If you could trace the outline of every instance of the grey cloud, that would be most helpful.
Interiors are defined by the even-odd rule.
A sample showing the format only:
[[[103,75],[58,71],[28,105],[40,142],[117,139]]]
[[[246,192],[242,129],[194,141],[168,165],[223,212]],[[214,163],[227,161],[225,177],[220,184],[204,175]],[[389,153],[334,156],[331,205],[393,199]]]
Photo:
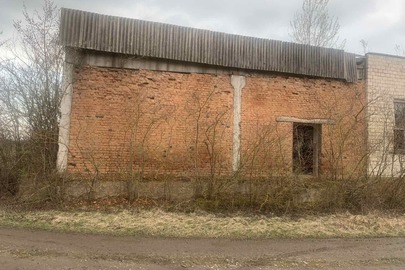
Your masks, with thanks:
[[[302,0],[204,0],[123,0],[119,1],[103,0],[53,0],[58,7],[66,7],[113,15],[150,20],[231,33],[289,41],[289,22],[293,17],[294,13],[300,9],[302,4]],[[397,43],[405,45],[405,12],[402,10],[402,21],[394,25],[374,29],[367,25],[365,18],[370,14],[377,11],[379,5],[384,4],[387,0],[330,0],[329,9],[331,15],[338,17],[341,25],[340,38],[347,38],[346,50],[358,53],[362,52],[359,40],[363,39],[368,40],[371,49],[388,53],[394,53],[393,47]],[[12,33],[12,21],[21,17],[21,13],[23,0],[0,0],[0,30],[4,31],[3,37]],[[26,0],[28,9],[40,8],[43,2],[42,0]]]
[[[366,14],[376,8],[376,2],[380,0],[377,0],[331,0],[329,3],[329,11],[330,15],[337,17],[342,25],[350,25],[355,23],[359,21]]]

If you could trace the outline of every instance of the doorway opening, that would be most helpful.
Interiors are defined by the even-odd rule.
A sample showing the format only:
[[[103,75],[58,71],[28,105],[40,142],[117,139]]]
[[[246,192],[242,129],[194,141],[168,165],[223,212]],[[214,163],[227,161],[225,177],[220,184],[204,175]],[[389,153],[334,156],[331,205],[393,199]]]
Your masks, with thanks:
[[[301,174],[312,175],[317,176],[319,172],[320,147],[321,143],[321,138],[320,134],[321,130],[321,126],[317,124],[307,124],[293,123],[293,169],[294,173]]]

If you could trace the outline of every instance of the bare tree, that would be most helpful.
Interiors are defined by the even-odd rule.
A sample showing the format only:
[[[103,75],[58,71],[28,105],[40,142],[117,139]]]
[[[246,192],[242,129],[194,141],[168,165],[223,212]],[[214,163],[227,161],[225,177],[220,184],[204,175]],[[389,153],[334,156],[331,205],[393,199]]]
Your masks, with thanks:
[[[14,39],[7,40],[3,47],[6,53],[0,57],[0,100],[2,131],[3,135],[7,134],[7,140],[12,141],[14,145],[15,162],[13,170],[24,174],[47,173],[55,168],[58,140],[59,105],[62,94],[61,86],[63,59],[63,48],[58,43],[59,11],[51,1],[45,0],[42,10],[30,13],[24,5],[23,10],[24,21],[14,21],[16,35]],[[8,154],[4,157],[13,157]]]
[[[368,41],[364,40],[366,39],[361,39],[360,42],[361,45],[363,50],[363,53],[366,54],[368,53]]]
[[[344,48],[346,40],[339,41],[339,35],[340,25],[338,20],[339,19],[329,15],[327,7],[330,0],[304,0],[301,11],[296,13],[293,19],[290,23],[291,30],[290,35],[293,41],[298,43],[323,47],[330,47],[342,49]]]
[[[397,44],[396,44],[394,48],[395,50],[396,55],[401,56],[405,56],[405,47],[401,45]]]

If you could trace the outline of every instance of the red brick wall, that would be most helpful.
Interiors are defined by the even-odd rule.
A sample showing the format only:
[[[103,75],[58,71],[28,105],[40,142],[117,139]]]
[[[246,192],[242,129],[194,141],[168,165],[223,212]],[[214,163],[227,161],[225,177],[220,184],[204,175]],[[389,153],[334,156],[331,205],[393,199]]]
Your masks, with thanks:
[[[228,76],[177,73],[87,67],[77,70],[74,84],[71,121],[71,128],[68,166],[69,172],[78,172],[87,170],[104,172],[115,171],[123,172],[144,170],[157,173],[167,171],[181,172],[194,171],[196,167],[204,171],[209,169],[208,163],[211,155],[207,153],[210,146],[214,143],[215,157],[219,165],[218,170],[229,169],[232,145],[232,89]]]
[[[68,171],[73,173],[86,171],[113,172],[143,172],[157,174],[165,172],[188,175],[197,173],[202,174],[212,173],[221,174],[230,173],[232,156],[233,92],[229,75],[194,74],[92,67],[87,66],[76,70],[73,88],[70,141],[68,163]],[[364,122],[357,123],[355,116],[361,109],[364,99],[364,87],[363,83],[351,84],[334,80],[300,78],[275,75],[263,75],[253,74],[247,76],[246,85],[242,93],[242,165],[247,170],[265,172],[291,171],[292,147],[292,123],[276,123],[276,116],[286,116],[304,118],[331,118],[336,120],[336,125],[322,127],[322,169],[327,173],[334,166],[343,164],[347,171],[362,158],[364,137]],[[260,145],[254,155],[252,149]],[[337,158],[337,152],[342,153]]]
[[[365,126],[364,109],[366,104],[365,99],[365,88],[364,83],[351,84],[336,80],[305,78],[282,76],[264,76],[249,77],[242,98],[242,124],[243,140],[242,144],[246,166],[253,171],[276,173],[291,172],[292,168],[292,141],[293,123],[285,122],[276,122],[277,117],[283,116],[307,119],[330,119],[335,121],[335,125],[322,125],[320,171],[324,174],[332,173],[338,176],[364,172],[365,136]],[[259,146],[254,165],[250,164],[254,153],[253,146]]]

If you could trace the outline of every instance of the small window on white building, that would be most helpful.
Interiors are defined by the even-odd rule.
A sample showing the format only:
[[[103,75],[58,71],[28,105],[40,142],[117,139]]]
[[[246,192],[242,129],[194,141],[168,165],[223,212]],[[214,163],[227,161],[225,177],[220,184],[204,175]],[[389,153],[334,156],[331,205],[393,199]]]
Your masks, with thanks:
[[[405,153],[405,101],[395,101],[394,104],[395,117],[394,136],[394,152],[399,153]]]

